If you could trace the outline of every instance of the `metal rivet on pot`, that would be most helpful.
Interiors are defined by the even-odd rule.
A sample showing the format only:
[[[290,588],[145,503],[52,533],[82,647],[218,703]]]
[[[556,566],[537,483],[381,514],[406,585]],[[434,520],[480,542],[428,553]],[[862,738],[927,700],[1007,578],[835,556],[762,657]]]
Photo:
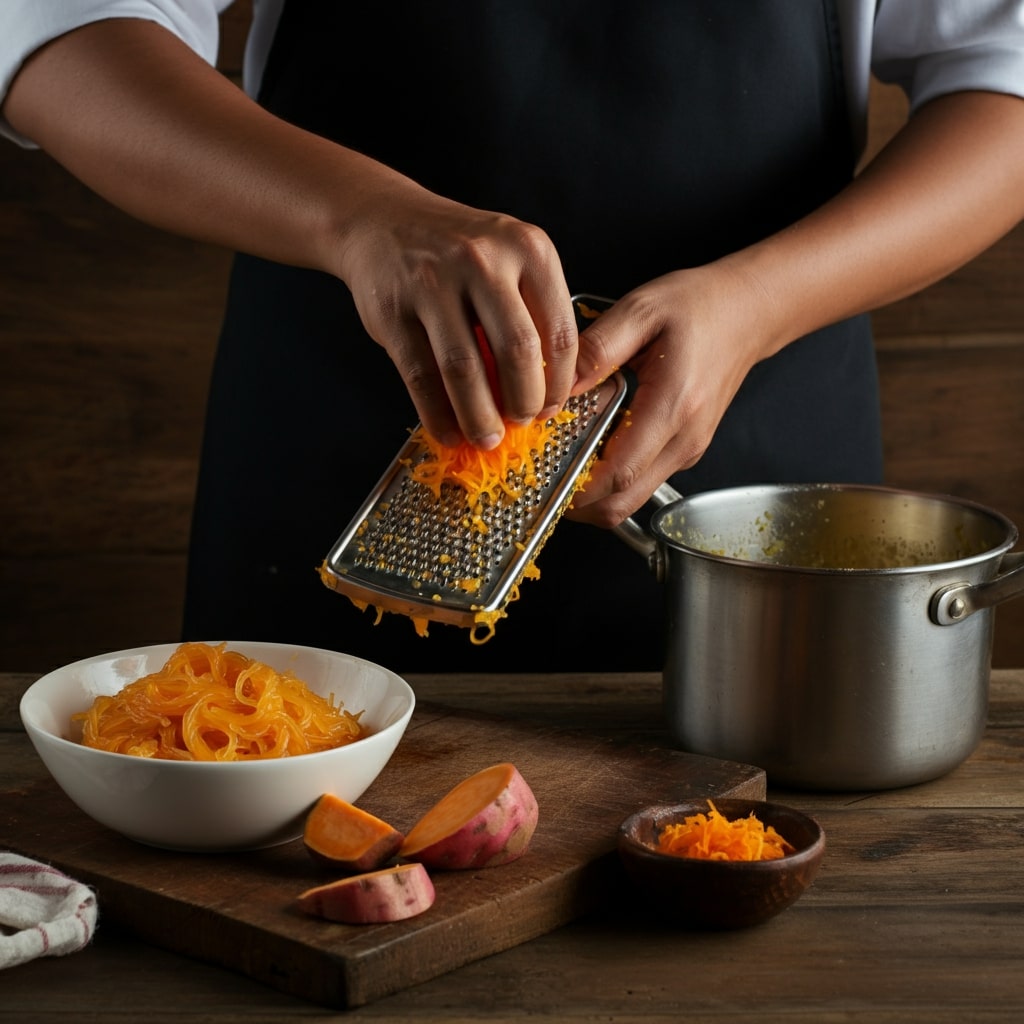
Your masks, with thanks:
[[[935,624],[945,626],[957,624],[965,619],[978,609],[971,601],[971,587],[969,583],[960,582],[942,588],[933,596],[930,608],[930,617]]]

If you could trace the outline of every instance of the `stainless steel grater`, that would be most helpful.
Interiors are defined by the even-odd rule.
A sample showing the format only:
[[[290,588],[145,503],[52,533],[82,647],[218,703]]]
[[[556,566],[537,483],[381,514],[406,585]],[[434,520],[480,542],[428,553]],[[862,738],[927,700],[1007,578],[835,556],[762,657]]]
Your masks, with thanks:
[[[517,497],[504,496],[486,504],[474,524],[466,492],[457,483],[442,483],[439,495],[410,475],[410,467],[427,457],[427,449],[411,435],[327,555],[319,573],[325,585],[349,597],[355,604],[410,616],[423,632],[426,622],[439,622],[492,631],[536,557],[583,480],[627,394],[626,378],[618,370],[602,384],[566,403],[575,418],[558,426],[544,452],[535,452],[536,483],[526,484],[522,476],[512,481]],[[608,300],[583,294],[572,298],[581,330],[612,303]]]

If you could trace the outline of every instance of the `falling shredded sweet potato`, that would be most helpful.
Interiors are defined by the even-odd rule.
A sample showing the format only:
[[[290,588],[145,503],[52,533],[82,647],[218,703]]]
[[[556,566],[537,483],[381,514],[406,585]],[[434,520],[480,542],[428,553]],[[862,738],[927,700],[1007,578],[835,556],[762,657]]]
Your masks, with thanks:
[[[794,847],[771,826],[765,827],[752,811],[746,818],[731,820],[720,813],[712,801],[708,799],[709,811],[685,817],[683,823],[670,823],[659,832],[657,848],[659,852],[685,857],[710,860],[749,861],[778,859],[793,851]]]

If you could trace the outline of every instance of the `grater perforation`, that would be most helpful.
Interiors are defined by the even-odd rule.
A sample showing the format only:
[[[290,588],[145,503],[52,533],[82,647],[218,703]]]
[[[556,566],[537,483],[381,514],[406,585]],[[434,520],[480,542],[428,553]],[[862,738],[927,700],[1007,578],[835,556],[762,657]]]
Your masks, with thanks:
[[[326,557],[320,571],[322,582],[356,602],[421,620],[444,622],[472,628],[501,616],[575,492],[586,479],[588,468],[626,396],[626,379],[618,371],[592,390],[569,400],[565,408],[573,417],[556,424],[542,450],[533,452],[533,466],[508,472],[508,493],[484,494],[474,507],[462,485],[444,480],[437,491],[413,477],[412,470],[431,454],[414,431]],[[579,317],[581,298],[587,310],[605,308],[611,303],[591,296],[574,298]]]

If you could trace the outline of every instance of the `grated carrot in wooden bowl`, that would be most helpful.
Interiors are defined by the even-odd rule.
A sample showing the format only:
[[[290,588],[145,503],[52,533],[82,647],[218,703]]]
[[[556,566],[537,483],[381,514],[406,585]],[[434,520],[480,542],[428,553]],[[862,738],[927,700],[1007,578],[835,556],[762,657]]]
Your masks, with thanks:
[[[634,891],[653,912],[679,926],[718,929],[738,928],[761,924],[794,903],[813,882],[825,853],[825,833],[814,819],[796,809],[760,799],[723,796],[714,801],[704,798],[650,805],[634,812],[620,825],[617,842],[620,859]]]
[[[771,860],[780,858],[793,851],[794,847],[771,826],[765,827],[752,810],[748,816],[731,820],[719,812],[713,802],[708,799],[709,811],[687,816],[684,821],[665,825],[659,834],[656,849],[660,852],[682,857],[710,860],[741,861]]]

